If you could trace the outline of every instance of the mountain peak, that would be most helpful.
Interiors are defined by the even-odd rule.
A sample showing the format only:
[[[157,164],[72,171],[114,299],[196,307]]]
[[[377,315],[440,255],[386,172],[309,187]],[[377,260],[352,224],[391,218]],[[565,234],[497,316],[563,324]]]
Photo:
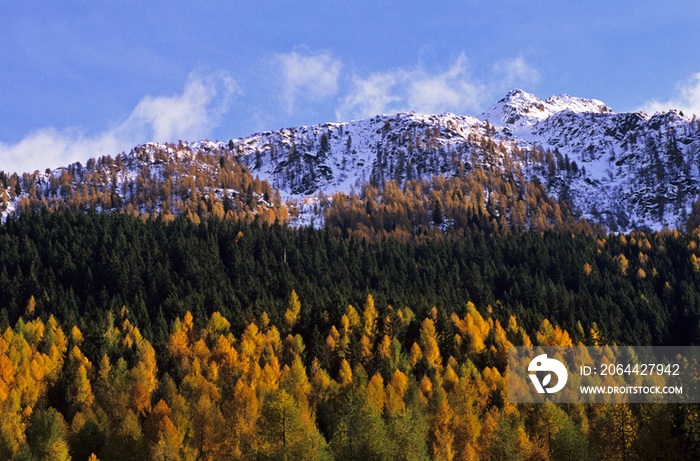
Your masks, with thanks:
[[[558,96],[550,96],[544,103],[554,112],[568,110],[574,112],[613,113],[612,109],[599,100],[573,97],[567,94],[563,94]]]
[[[482,120],[487,120],[492,124],[497,126],[508,125],[517,125],[521,126],[532,125],[558,112],[569,111],[576,113],[612,113],[611,109],[602,102],[597,100],[572,97],[566,94],[550,97],[545,101],[520,89],[515,89],[508,92],[506,96],[481,115]]]

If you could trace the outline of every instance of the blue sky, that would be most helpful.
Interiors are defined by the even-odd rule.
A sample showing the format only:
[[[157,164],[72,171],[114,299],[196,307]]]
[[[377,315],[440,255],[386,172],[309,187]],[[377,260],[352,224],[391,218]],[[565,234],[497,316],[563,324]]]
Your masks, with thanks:
[[[40,171],[101,155],[115,155],[145,141],[226,140],[265,130],[366,117],[403,110],[478,115],[515,87],[544,98],[562,93],[601,100],[617,112],[677,108],[700,115],[700,2],[694,1],[484,1],[320,1],[192,2],[170,1],[71,1],[63,2],[26,0],[21,2],[0,1],[0,171]]]

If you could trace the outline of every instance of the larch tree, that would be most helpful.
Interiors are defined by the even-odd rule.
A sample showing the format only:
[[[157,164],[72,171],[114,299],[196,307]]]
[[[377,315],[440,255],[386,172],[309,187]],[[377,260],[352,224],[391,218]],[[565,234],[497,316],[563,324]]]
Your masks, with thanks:
[[[284,318],[287,329],[290,331],[296,322],[301,309],[301,304],[295,291],[293,290],[290,296],[288,304],[288,309],[285,311]]]

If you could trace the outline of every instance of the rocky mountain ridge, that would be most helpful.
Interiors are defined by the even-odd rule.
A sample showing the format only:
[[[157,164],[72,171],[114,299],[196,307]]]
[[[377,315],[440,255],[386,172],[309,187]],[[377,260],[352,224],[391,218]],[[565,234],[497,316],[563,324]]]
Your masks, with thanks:
[[[115,173],[104,176],[102,188],[108,187],[124,201],[131,190],[121,184],[142,175],[157,177],[167,163],[186,161],[191,175],[198,173],[208,175],[216,168],[216,158],[231,159],[259,181],[280,192],[282,199],[307,202],[319,193],[329,196],[337,192],[359,192],[366,182],[378,188],[389,179],[401,184],[407,180],[460,176],[481,169],[497,173],[509,168],[518,170],[526,180],[542,183],[550,194],[586,219],[601,222],[614,231],[627,231],[639,228],[659,229],[683,226],[693,204],[700,196],[700,123],[696,118],[674,111],[649,115],[640,112],[616,113],[601,101],[561,95],[543,100],[521,90],[513,90],[479,117],[449,114],[431,115],[400,113],[338,123],[328,123],[263,132],[225,142],[181,143],[177,146],[149,143],[116,157],[118,168],[108,167]],[[44,184],[42,190],[49,199],[50,176],[57,182],[64,171],[89,171],[89,163],[25,176],[8,190],[7,175],[3,173],[4,215],[11,213],[30,188],[28,182]],[[198,165],[198,157],[209,158],[206,166]],[[156,212],[157,204],[139,211]],[[222,186],[217,193],[219,198],[227,188]],[[262,197],[262,188],[258,186],[255,193]]]

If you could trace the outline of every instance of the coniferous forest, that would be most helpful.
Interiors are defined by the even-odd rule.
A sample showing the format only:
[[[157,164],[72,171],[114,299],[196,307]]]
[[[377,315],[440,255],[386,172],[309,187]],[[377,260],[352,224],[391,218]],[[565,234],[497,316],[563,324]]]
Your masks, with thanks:
[[[579,226],[522,232],[435,233],[411,240],[386,232],[368,237],[331,223],[324,229],[298,228],[258,221],[173,217],[44,210],[10,217],[0,230],[0,459],[75,459],[123,460],[316,459],[553,460],[696,459],[700,451],[700,422],[697,405],[510,404],[505,397],[508,345],[687,345],[699,343],[700,233],[671,231],[617,235]]]

